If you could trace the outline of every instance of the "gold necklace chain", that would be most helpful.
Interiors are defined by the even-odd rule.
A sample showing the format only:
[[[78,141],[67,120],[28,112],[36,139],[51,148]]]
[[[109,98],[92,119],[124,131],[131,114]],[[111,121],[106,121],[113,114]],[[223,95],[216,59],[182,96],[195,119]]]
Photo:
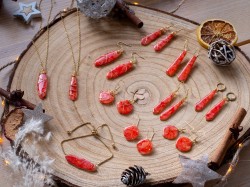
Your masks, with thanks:
[[[76,62],[73,50],[73,48],[72,44],[70,40],[68,31],[67,31],[64,19],[61,14],[60,12],[60,15],[64,28],[65,32],[67,36],[67,38],[71,51],[73,61],[74,65],[74,69],[73,76],[78,75],[79,71],[80,62],[81,52],[81,39],[80,22],[80,17],[78,7],[77,9],[77,13],[78,29],[78,35],[79,39],[78,46],[79,50],[78,54],[78,58],[77,62]]]
[[[34,46],[40,61],[40,64],[42,68],[42,72],[45,72],[47,67],[48,58],[49,48],[49,23],[51,16],[53,8],[53,2],[54,4],[53,0],[51,0],[51,4],[49,14],[47,21],[47,34],[46,49],[46,54],[44,62],[43,62],[40,54],[38,50],[38,48],[33,40],[32,41],[32,42]],[[39,10],[41,5],[41,4],[43,0],[40,0],[39,5]],[[42,22],[41,20],[40,28],[41,30]]]

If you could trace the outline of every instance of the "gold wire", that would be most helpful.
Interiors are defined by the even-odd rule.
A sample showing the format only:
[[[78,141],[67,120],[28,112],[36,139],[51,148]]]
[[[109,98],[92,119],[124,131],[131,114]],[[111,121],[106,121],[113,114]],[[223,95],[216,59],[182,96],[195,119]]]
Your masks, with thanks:
[[[81,39],[80,22],[80,17],[78,7],[77,9],[77,13],[78,29],[78,35],[79,39],[78,44],[78,58],[77,63],[75,59],[75,58],[72,44],[70,40],[68,31],[67,31],[64,19],[60,11],[60,15],[64,28],[65,32],[67,37],[68,43],[69,44],[72,56],[72,58],[74,66],[74,70],[73,75],[78,75],[79,71],[80,64],[81,50]]]

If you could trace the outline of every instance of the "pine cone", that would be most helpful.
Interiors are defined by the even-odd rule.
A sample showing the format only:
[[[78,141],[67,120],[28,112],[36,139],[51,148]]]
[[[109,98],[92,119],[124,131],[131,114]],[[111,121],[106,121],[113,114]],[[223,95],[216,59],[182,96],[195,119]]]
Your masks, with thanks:
[[[127,169],[123,172],[121,176],[121,180],[125,185],[130,186],[136,186],[142,184],[145,180],[147,175],[149,175],[149,173],[145,172],[143,168],[140,166],[133,165],[135,166],[133,167],[129,167],[129,169]]]

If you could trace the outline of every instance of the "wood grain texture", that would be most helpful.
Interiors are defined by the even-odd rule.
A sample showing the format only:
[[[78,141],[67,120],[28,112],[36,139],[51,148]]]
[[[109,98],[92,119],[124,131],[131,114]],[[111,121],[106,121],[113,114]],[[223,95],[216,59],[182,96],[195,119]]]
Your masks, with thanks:
[[[175,177],[180,173],[181,167],[178,158],[179,153],[175,148],[175,142],[162,139],[162,128],[167,124],[172,124],[180,128],[188,129],[193,128],[197,133],[199,143],[194,146],[193,150],[185,155],[195,159],[206,153],[211,155],[226,131],[227,124],[231,119],[235,111],[240,107],[249,108],[249,67],[248,62],[242,54],[238,52],[236,61],[229,67],[221,68],[214,66],[206,56],[208,52],[202,48],[195,68],[191,76],[180,92],[176,100],[180,99],[185,95],[184,91],[189,88],[191,92],[188,101],[176,115],[166,122],[161,122],[158,116],[152,115],[152,109],[157,103],[177,88],[178,82],[176,77],[172,78],[165,75],[166,69],[182,51],[185,39],[189,41],[189,53],[186,60],[191,58],[195,49],[200,47],[196,40],[195,31],[197,26],[188,22],[157,11],[142,8],[134,7],[138,16],[144,20],[145,26],[140,30],[132,27],[128,22],[121,23],[105,19],[98,23],[81,16],[82,43],[82,53],[79,77],[79,99],[74,103],[68,99],[68,90],[72,66],[71,58],[67,41],[61,21],[51,27],[51,39],[48,65],[49,87],[47,99],[42,102],[46,111],[55,118],[48,125],[53,134],[53,141],[49,144],[41,145],[40,152],[47,151],[50,156],[56,159],[54,165],[55,175],[75,185],[82,186],[121,186],[120,175],[123,170],[133,164],[141,165],[151,174],[150,178],[152,183]],[[60,142],[67,137],[67,131],[86,121],[90,121],[96,126],[105,123],[110,125],[118,148],[113,159],[98,168],[98,172],[93,174],[81,171],[67,164],[60,148]],[[27,99],[34,103],[41,102],[37,95],[35,87],[40,68],[37,55],[33,45],[20,61],[14,77],[11,89],[21,89],[25,91]],[[213,89],[219,81],[227,85],[227,91],[233,91],[238,97],[237,101],[228,104],[222,112],[214,121],[209,123],[204,120],[205,111],[198,114],[194,109],[194,104],[202,97]],[[116,97],[116,101],[124,99],[132,99],[132,93],[139,89],[145,89],[149,94],[149,99],[145,102],[135,104],[134,115],[124,116],[119,115],[115,106],[103,106],[98,101],[98,94],[102,90],[115,88],[121,79],[124,83],[122,89]],[[151,45],[144,47],[140,46],[140,38],[156,29],[170,24],[170,22],[181,27],[185,28],[169,46],[160,53],[155,53]],[[123,128],[137,121],[139,115],[141,120],[140,124],[141,138],[146,137],[148,129],[153,127],[156,133],[153,141],[155,149],[151,156],[141,156],[136,149],[136,142],[127,142],[122,135]],[[92,137],[68,143],[66,147],[66,152],[87,158],[91,161],[96,163],[107,157],[108,152]],[[107,71],[119,64],[128,61],[132,52],[136,52],[145,58],[144,60],[138,58],[138,62],[134,70],[128,74],[113,81],[109,81],[105,79]],[[112,65],[102,68],[95,68],[93,63],[96,58],[109,51],[117,49],[116,43],[120,41],[131,44],[132,48],[126,48],[126,53]],[[77,51],[78,38],[77,34],[76,13],[66,16],[65,20],[75,53]],[[44,57],[46,46],[44,42],[46,35],[42,35],[36,42],[42,57]],[[90,134],[89,129],[83,128],[74,135]],[[245,128],[249,127],[249,117],[242,124]],[[213,104],[221,99],[223,95],[218,95]],[[187,133],[186,135],[195,138],[194,134]],[[107,133],[101,132],[107,139]]]

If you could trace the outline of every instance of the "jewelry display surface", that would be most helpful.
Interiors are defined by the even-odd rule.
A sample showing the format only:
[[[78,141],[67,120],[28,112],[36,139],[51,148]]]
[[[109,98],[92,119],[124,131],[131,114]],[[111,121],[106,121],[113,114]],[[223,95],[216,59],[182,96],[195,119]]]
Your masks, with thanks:
[[[250,87],[248,62],[238,50],[236,60],[228,67],[221,68],[214,65],[207,57],[207,52],[204,48],[200,50],[199,58],[188,80],[184,85],[190,92],[187,101],[180,111],[168,120],[163,122],[159,120],[159,116],[153,115],[152,110],[163,98],[177,88],[179,82],[176,76],[172,77],[166,76],[166,70],[183,49],[184,41],[188,39],[190,51],[186,56],[190,59],[194,50],[199,47],[195,33],[196,25],[164,13],[138,7],[133,7],[138,15],[145,21],[144,26],[141,30],[131,27],[131,23],[120,23],[109,19],[105,19],[98,23],[94,20],[90,20],[81,15],[82,52],[79,81],[79,96],[76,102],[68,101],[68,85],[71,75],[71,57],[68,51],[67,43],[61,21],[54,24],[49,31],[51,35],[49,61],[47,65],[50,82],[50,91],[43,103],[46,112],[55,118],[48,125],[53,134],[52,142],[48,145],[41,146],[40,151],[46,150],[52,158],[56,159],[54,165],[55,175],[75,185],[94,186],[122,186],[119,180],[121,171],[129,165],[142,165],[151,174],[152,182],[158,182],[175,177],[181,172],[181,168],[178,157],[180,153],[175,147],[174,142],[162,139],[162,129],[167,124],[174,124],[179,128],[187,128],[189,123],[199,135],[200,142],[188,153],[184,155],[196,159],[205,153],[211,155],[217,146],[223,135],[232,116],[239,107],[249,108],[249,94]],[[88,173],[77,169],[67,164],[59,145],[62,140],[68,137],[66,131],[86,121],[91,121],[96,127],[106,122],[111,128],[118,148],[114,153],[114,158],[100,167],[96,173]],[[115,105],[109,106],[100,105],[98,98],[100,91],[106,88],[114,88],[121,79],[125,84],[122,92],[118,94],[116,102],[126,99],[133,99],[133,93],[144,88],[149,95],[143,100],[134,103],[134,112],[140,116],[141,122],[141,136],[145,137],[149,128],[153,127],[156,134],[153,141],[154,149],[150,156],[142,156],[136,149],[136,144],[128,142],[123,137],[123,128],[137,120],[137,115],[122,116],[118,113]],[[35,49],[32,45],[21,59],[14,75],[11,89],[22,89],[26,95],[26,99],[35,103],[39,102],[35,87],[39,71],[39,65]],[[226,106],[213,122],[207,122],[204,118],[206,111],[198,113],[193,109],[195,104],[219,82],[223,82],[227,86],[227,90],[234,92],[237,96],[237,100]],[[171,23],[185,29],[159,53],[154,52],[153,45],[141,46],[140,39],[144,36],[153,32],[158,28],[164,27]],[[90,161],[102,160],[104,155],[109,153],[104,151],[101,145],[91,137],[71,143],[64,148],[77,155],[87,157]],[[120,41],[133,46],[126,49],[125,55],[112,64],[101,68],[95,68],[94,62],[97,57],[117,48],[116,44]],[[107,80],[105,76],[107,72],[118,65],[130,60],[130,55],[134,51],[146,59],[140,59],[133,71],[114,80]],[[72,43],[76,44],[78,40],[77,25],[72,19],[76,20],[76,12],[64,18],[72,38]],[[43,34],[35,42],[42,52],[41,56],[45,55],[46,46],[44,41],[47,35]],[[249,117],[242,123],[242,127],[249,127]],[[78,135],[83,135],[89,132],[83,128]],[[223,97],[215,97],[216,103]],[[180,90],[181,94],[185,95],[184,90]],[[73,45],[75,51],[78,45]]]

